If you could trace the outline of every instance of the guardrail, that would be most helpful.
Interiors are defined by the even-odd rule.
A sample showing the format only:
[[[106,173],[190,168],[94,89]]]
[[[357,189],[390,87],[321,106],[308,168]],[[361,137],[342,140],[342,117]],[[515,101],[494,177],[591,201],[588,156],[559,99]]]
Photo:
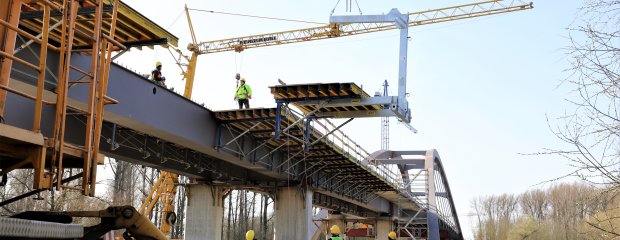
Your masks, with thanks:
[[[319,137],[324,137],[321,141],[343,155],[350,160],[354,162],[359,166],[375,175],[386,182],[396,190],[401,191],[403,183],[398,170],[395,166],[391,166],[368,162],[366,159],[371,154],[363,148],[356,142],[354,141],[334,124],[333,122],[325,118],[317,118],[312,121],[313,134],[319,134]],[[302,114],[294,110],[289,108],[291,114],[292,114],[297,118],[303,118]],[[328,136],[324,135],[330,133]]]

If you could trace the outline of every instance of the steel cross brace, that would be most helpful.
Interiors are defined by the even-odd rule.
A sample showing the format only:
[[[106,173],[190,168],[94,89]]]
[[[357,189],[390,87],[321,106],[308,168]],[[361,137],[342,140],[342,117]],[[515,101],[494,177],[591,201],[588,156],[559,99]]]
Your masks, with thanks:
[[[261,124],[261,122],[258,122],[251,127],[237,136],[232,139],[222,146],[219,147],[225,147],[233,142],[234,142],[238,139],[242,137],[246,134],[250,132],[253,129]],[[232,135],[232,132],[231,133]]]
[[[269,156],[276,151],[284,146],[290,142],[287,142],[289,141],[285,142],[277,147],[273,149],[268,153],[262,156],[258,161],[259,162],[260,162],[265,158]]]
[[[303,153],[303,150],[302,150],[300,151],[299,151],[292,156],[290,157],[286,160],[281,163],[277,166],[276,167],[277,170],[279,168],[295,157],[301,153]]]
[[[309,155],[305,156],[301,159],[292,165],[287,167],[287,168],[284,172],[288,174],[292,174],[294,173],[290,173],[289,170],[293,168],[298,164],[304,161]]]
[[[359,186],[364,185],[364,182],[358,182],[356,183],[355,183],[351,186],[350,186],[349,190],[346,191],[342,194],[345,195],[349,195],[347,194],[351,193],[356,190]]]
[[[325,161],[321,160],[318,162],[310,165],[312,166],[302,172],[300,175],[304,174],[304,173],[313,168],[316,166],[321,165],[319,164]],[[324,164],[326,165],[324,165],[319,168],[315,170],[311,173],[308,175],[312,176],[318,172],[319,171],[327,167],[328,165]]]
[[[340,180],[340,181],[336,183],[337,184],[331,187],[332,190],[336,190],[342,186],[347,183],[350,178],[353,177],[352,175],[348,174],[346,175],[341,179]]]
[[[357,196],[361,194],[366,192],[366,191],[372,187],[372,186],[369,185],[351,194],[351,197],[355,198]]]
[[[331,181],[332,180],[340,174],[342,172],[337,172],[339,173],[332,174],[334,175],[330,177],[326,180],[325,180],[323,184],[320,184],[321,187],[326,188],[327,188]]]

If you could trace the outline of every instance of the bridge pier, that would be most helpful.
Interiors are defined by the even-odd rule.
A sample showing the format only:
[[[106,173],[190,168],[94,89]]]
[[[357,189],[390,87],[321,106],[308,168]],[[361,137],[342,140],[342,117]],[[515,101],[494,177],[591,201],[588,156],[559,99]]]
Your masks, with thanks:
[[[312,219],[312,201],[313,195],[312,191],[302,189],[298,187],[288,187],[284,188],[279,188],[276,197],[275,222],[275,240],[288,240],[292,239],[301,240],[310,240],[312,236],[309,226],[313,224]]]
[[[221,236],[222,222],[224,210],[223,206],[224,196],[222,187],[219,187],[207,185],[190,185],[188,191],[188,199],[186,221],[185,240],[202,240],[206,239],[217,240],[222,240]]]
[[[393,231],[393,223],[391,220],[387,219],[382,219],[378,218],[376,221],[376,226],[375,224],[376,230],[376,236],[375,234],[377,240],[382,240],[387,239],[389,232]]]

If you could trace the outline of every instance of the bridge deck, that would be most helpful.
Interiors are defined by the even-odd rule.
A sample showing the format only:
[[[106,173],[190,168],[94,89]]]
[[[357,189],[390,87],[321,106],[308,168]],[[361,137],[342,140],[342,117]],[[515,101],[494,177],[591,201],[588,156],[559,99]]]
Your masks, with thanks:
[[[341,179],[347,178],[356,182],[364,181],[364,186],[370,190],[377,191],[391,191],[395,190],[395,186],[376,174],[357,158],[342,148],[337,146],[335,142],[326,137],[326,133],[316,127],[312,127],[307,141],[303,141],[304,137],[303,124],[300,123],[296,126],[292,124],[299,121],[300,116],[294,115],[282,109],[279,114],[283,118],[281,126],[284,129],[290,128],[281,139],[274,139],[277,123],[276,125],[277,108],[258,108],[254,109],[230,110],[215,111],[214,116],[220,123],[230,125],[241,132],[248,132],[254,139],[265,142],[273,147],[281,148],[294,158],[293,162],[284,164],[295,165],[303,162],[309,165],[311,169],[319,169],[329,174],[345,174],[336,178]],[[304,151],[304,144],[310,144],[315,143],[308,147],[307,151]]]

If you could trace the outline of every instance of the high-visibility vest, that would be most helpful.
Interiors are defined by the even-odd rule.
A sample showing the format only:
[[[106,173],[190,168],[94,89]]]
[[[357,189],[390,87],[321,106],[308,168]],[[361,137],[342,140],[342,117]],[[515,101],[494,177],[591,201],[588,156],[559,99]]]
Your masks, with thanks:
[[[241,86],[237,89],[235,96],[238,99],[247,99],[252,93],[251,87],[246,84],[245,84]]]

